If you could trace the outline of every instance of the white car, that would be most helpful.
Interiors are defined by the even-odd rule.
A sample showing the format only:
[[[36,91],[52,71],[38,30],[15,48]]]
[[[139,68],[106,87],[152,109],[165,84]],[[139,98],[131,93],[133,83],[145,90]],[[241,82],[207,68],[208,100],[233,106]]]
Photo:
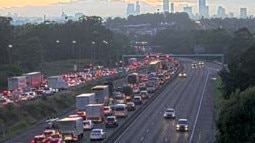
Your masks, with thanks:
[[[176,117],[175,114],[175,110],[172,108],[167,108],[165,112],[164,113],[164,117],[167,118],[175,118]]]
[[[91,142],[93,140],[102,140],[106,138],[106,133],[102,130],[104,129],[93,129],[90,134],[90,138]]]
[[[186,119],[179,119],[176,126],[176,130],[179,131],[188,131],[189,129],[188,120]]]
[[[179,72],[179,77],[184,78],[188,77],[187,76],[187,74],[183,72],[181,72],[180,74]]]
[[[83,123],[83,129],[86,130],[92,130],[94,127],[94,123],[90,120],[84,120]]]

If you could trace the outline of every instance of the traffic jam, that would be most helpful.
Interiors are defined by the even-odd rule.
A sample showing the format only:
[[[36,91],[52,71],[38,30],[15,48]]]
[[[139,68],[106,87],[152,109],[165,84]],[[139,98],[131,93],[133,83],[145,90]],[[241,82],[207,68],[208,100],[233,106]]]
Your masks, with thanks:
[[[165,57],[163,59],[157,58],[146,58],[141,61],[139,61],[135,58],[128,59],[128,65],[125,69],[130,69],[125,79],[124,85],[115,85],[111,82],[106,82],[102,85],[96,85],[92,87],[90,93],[83,93],[76,96],[76,110],[71,114],[63,118],[46,119],[47,126],[42,133],[35,136],[31,139],[31,143],[50,143],[77,142],[83,139],[85,135],[90,141],[99,140],[104,140],[109,136],[108,129],[113,128],[119,128],[123,122],[122,120],[126,119],[152,97],[153,97],[158,90],[166,83],[167,83],[180,67],[179,61]],[[36,72],[25,74],[20,77],[13,77],[12,81],[18,80],[18,85],[10,85],[9,89],[13,87],[19,87],[14,90],[4,91],[0,98],[5,99],[6,102],[17,102],[28,100],[42,96],[55,95],[53,94],[63,89],[67,89],[72,86],[76,86],[80,84],[83,84],[104,76],[110,76],[116,74],[116,70],[113,70],[100,68],[97,72],[97,77],[96,74],[91,73],[90,69],[86,69],[82,72],[49,77],[46,79],[38,76],[44,76],[40,72]],[[174,109],[168,109],[163,116],[166,118],[175,117]],[[23,90],[27,88],[24,84],[29,85],[27,84],[35,85],[37,82],[37,88],[32,88],[28,91]],[[139,72],[139,67],[145,67],[145,71]],[[186,122],[181,120],[178,125],[182,130],[181,123]],[[35,79],[45,79],[40,81],[35,81]],[[24,78],[25,82],[17,78]],[[8,87],[11,79],[8,78]],[[34,76],[36,74],[37,78],[27,76]],[[16,98],[18,92],[22,92]],[[25,88],[21,88],[23,85]],[[26,99],[22,98],[27,97]]]

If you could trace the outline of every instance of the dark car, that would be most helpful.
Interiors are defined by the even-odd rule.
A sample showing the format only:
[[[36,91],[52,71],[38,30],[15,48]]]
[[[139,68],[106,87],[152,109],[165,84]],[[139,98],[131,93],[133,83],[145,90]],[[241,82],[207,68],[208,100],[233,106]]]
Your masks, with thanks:
[[[108,116],[105,120],[105,124],[106,128],[109,127],[117,127],[118,126],[118,122],[116,116]]]
[[[132,111],[136,110],[136,106],[134,102],[128,102],[126,103],[127,107],[126,107],[128,111]]]
[[[142,104],[142,100],[141,96],[134,96],[133,101],[135,104],[136,105],[141,105]]]

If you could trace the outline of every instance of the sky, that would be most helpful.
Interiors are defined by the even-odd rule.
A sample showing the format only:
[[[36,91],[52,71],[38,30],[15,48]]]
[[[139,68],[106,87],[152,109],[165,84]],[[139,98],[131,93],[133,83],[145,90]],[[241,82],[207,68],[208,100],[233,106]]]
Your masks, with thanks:
[[[93,15],[109,17],[109,16],[114,17],[118,16],[123,17],[126,13],[127,3],[134,3],[138,0],[0,0],[0,15],[6,15],[9,13],[16,13],[21,16],[33,17],[31,16],[42,17],[43,15],[54,16],[60,16],[61,12],[63,11],[69,15],[73,15],[74,13],[81,12],[87,15]],[[235,16],[239,15],[240,8],[244,7],[248,7],[248,15],[255,15],[255,0],[206,0],[207,4],[210,8],[210,15],[216,14],[218,6],[222,6],[227,9],[225,13],[234,12]],[[162,0],[139,0],[141,4],[141,13],[148,13],[156,12],[157,9],[162,9]],[[193,13],[198,13],[198,0],[169,0],[170,4],[172,1],[175,5],[175,11],[182,11],[184,6],[193,6]]]

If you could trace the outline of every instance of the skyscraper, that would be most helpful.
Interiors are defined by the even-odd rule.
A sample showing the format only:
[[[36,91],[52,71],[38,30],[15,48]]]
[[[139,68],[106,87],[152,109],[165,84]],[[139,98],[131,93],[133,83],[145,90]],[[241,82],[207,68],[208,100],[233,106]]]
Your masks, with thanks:
[[[135,11],[138,16],[140,13],[140,4],[138,0],[136,3],[136,7]]]
[[[134,15],[135,13],[135,4],[133,4],[129,3],[127,6],[127,15],[129,16],[130,15]]]
[[[221,6],[218,7],[217,16],[219,18],[226,18],[225,8],[224,8]]]
[[[186,7],[183,7],[183,11],[187,13],[192,20],[194,17],[194,16],[192,12],[192,7],[188,6],[184,6]]]
[[[163,12],[169,12],[169,0],[163,0]]]
[[[206,6],[206,0],[199,0],[199,13],[200,17],[209,18],[209,8],[210,7]]]
[[[171,13],[174,13],[174,3],[171,3]]]
[[[247,8],[240,8],[240,18],[242,19],[246,19],[248,17],[247,14]]]

